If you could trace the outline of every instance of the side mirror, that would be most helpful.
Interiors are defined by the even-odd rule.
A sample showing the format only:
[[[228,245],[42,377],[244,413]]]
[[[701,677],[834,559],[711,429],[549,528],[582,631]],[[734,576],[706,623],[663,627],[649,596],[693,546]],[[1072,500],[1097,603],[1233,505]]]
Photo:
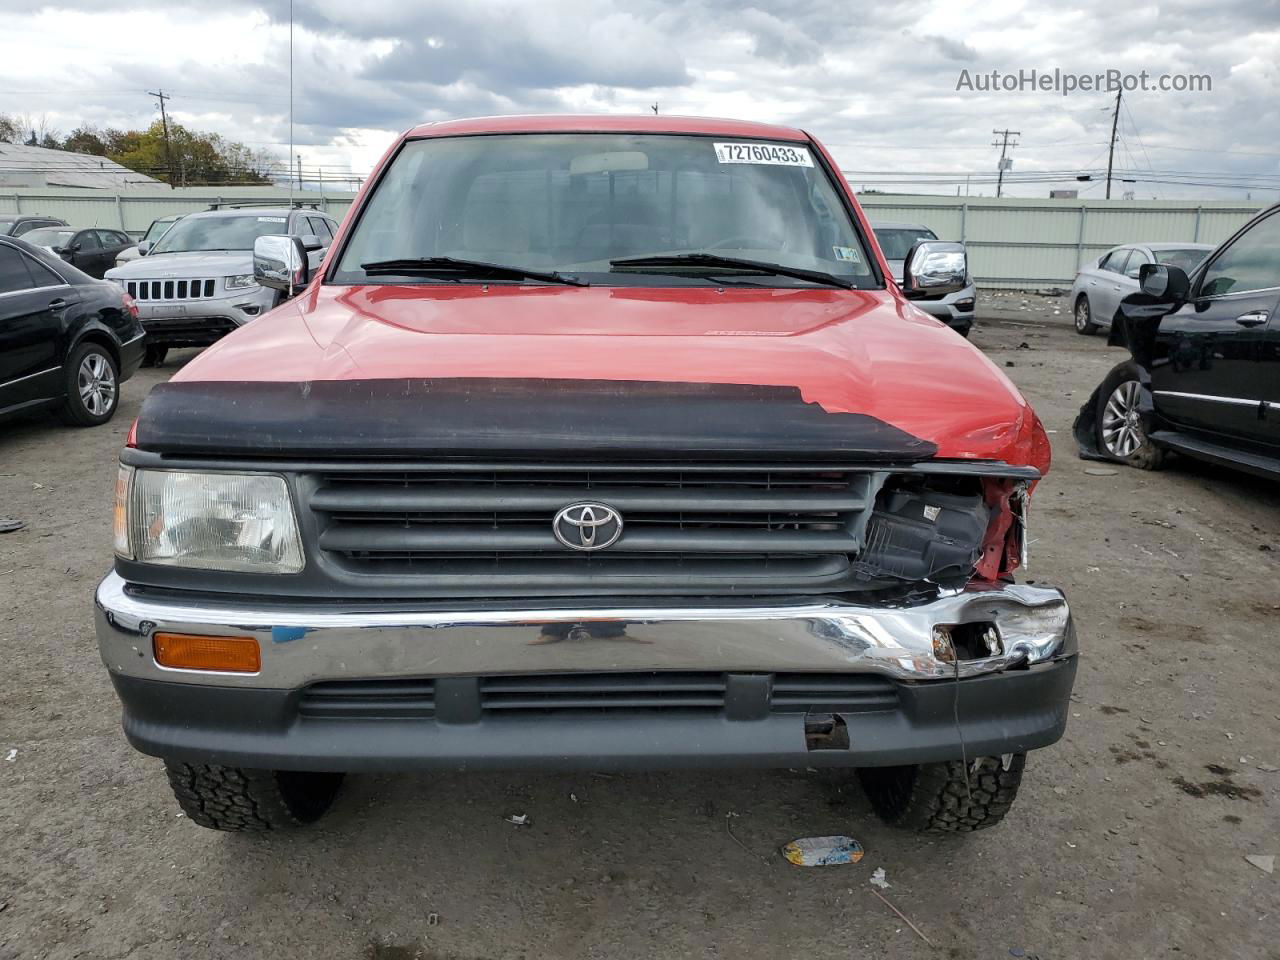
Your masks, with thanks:
[[[296,290],[306,285],[309,279],[306,251],[300,238],[284,235],[266,235],[255,239],[253,250],[253,274],[258,284],[281,291],[291,297]]]
[[[150,249],[151,245],[149,241],[143,240],[137,246],[138,256],[146,256]]]
[[[308,252],[312,252],[323,248],[324,244],[318,236],[314,235],[304,235],[300,238],[304,250]]]
[[[1190,281],[1185,271],[1178,266],[1156,263],[1150,263],[1141,265],[1138,278],[1141,292],[1157,300],[1180,304],[1187,300],[1190,290]]]
[[[967,252],[961,243],[928,240],[916,242],[905,258],[901,289],[907,298],[914,299],[930,296],[943,296],[960,291],[968,285]]]

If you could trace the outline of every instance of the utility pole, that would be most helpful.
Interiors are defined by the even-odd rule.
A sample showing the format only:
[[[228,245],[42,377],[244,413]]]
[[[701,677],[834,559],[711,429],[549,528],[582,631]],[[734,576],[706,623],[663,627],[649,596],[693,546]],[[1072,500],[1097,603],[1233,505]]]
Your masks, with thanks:
[[[172,190],[174,183],[174,167],[169,130],[167,123],[167,115],[165,105],[165,101],[172,98],[160,90],[156,92],[146,92],[151,96],[158,98],[162,119],[162,125],[165,148],[166,162],[168,169],[168,180]]]
[[[1122,86],[1117,92],[1113,116],[1113,122],[1109,146],[1106,188],[1106,199],[1111,199],[1111,188],[1114,151],[1117,138],[1118,120],[1123,90]]]
[[[1003,139],[991,142],[993,146],[1001,146],[1001,154],[998,166],[998,173],[997,198],[1002,197],[1002,186],[1003,176],[1006,168],[1011,165],[1011,159],[1006,163],[1006,153],[1010,146],[1017,147],[1017,143],[1010,144],[1008,139],[1012,136],[1020,136],[1020,131],[1005,130],[993,130],[993,134]]]

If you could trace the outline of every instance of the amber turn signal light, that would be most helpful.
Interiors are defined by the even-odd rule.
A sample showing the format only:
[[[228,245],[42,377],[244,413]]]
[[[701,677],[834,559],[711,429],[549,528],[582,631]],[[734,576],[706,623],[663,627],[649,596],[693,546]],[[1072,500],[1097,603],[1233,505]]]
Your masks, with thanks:
[[[227,672],[256,673],[260,670],[260,651],[258,641],[250,637],[229,637],[160,633],[155,633],[153,640],[155,660],[160,665],[168,668]]]

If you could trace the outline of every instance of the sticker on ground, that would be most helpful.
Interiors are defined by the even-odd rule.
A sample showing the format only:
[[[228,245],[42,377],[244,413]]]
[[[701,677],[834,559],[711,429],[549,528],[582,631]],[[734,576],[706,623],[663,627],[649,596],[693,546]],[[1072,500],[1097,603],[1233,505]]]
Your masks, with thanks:
[[[855,863],[862,859],[864,850],[855,839],[846,836],[803,837],[784,845],[781,851],[785,859],[794,865],[811,867]]]
[[[812,167],[813,163],[808,149],[804,147],[762,143],[746,143],[713,143],[718,163],[745,163]]]

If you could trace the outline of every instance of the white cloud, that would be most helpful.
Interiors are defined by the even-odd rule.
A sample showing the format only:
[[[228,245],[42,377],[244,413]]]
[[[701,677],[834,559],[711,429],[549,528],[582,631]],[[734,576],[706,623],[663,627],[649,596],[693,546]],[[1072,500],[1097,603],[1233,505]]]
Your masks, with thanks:
[[[825,140],[843,166],[871,183],[874,171],[932,171],[942,176],[995,170],[992,128],[1020,129],[1015,172],[1076,170],[1103,164],[1110,119],[1107,94],[957,93],[958,71],[1020,70],[1193,72],[1213,75],[1212,93],[1134,93],[1127,96],[1118,166],[1152,178],[1177,179],[1160,171],[1218,171],[1222,180],[1272,174],[1280,190],[1280,151],[1269,136],[1280,124],[1275,92],[1280,74],[1280,0],[1225,0],[1208,18],[1197,0],[1172,0],[1133,7],[1092,0],[1068,3],[919,0],[850,4],[841,0],[777,0],[744,5],[740,0],[568,0],[405,3],[401,0],[295,0],[295,138],[305,162],[368,170],[398,131],[421,120],[485,113],[582,111],[645,112],[656,101],[666,113],[734,116],[800,125]],[[227,0],[217,8],[179,10],[158,0],[70,0],[40,7],[0,0],[0,112],[42,114],[65,131],[83,122],[135,126],[149,123],[156,111],[145,91],[165,87],[178,120],[287,153],[287,4],[282,0]],[[1140,196],[1196,193],[1225,200],[1245,193],[1140,183]],[[1050,184],[1013,185],[1013,193],[1044,195]]]

